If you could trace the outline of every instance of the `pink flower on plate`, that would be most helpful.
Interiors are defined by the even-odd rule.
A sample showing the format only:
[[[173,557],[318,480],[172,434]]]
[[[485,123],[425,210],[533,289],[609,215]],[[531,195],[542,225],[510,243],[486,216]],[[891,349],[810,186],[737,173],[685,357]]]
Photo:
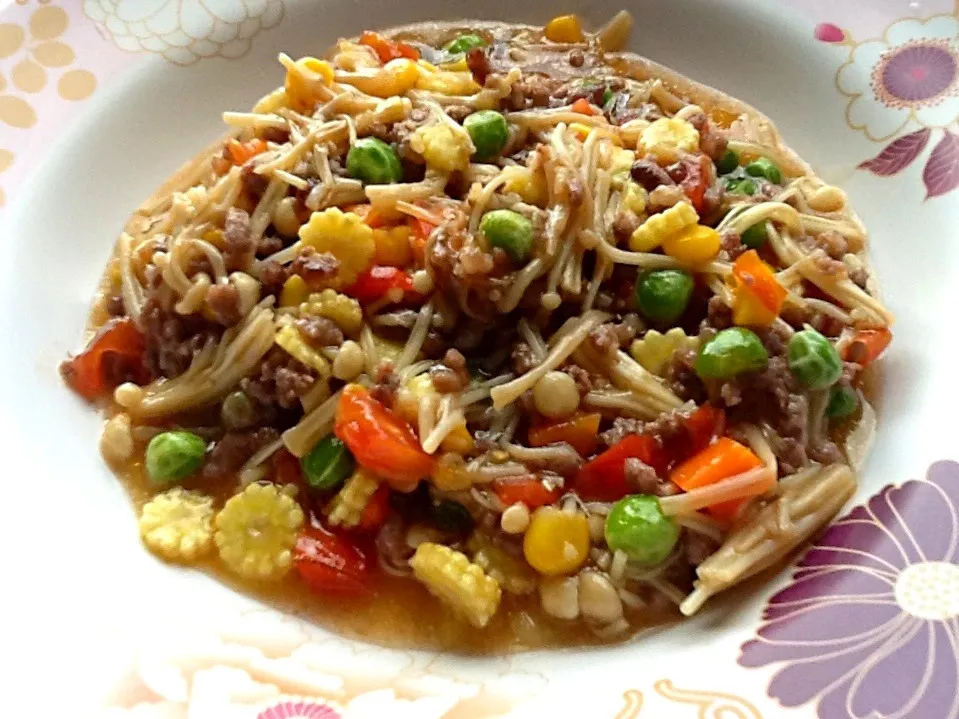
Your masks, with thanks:
[[[342,715],[327,704],[310,701],[286,701],[279,704],[269,707],[258,714],[256,719],[343,719]]]
[[[748,668],[782,663],[767,691],[788,708],[816,701],[819,719],[954,719],[959,716],[959,463],[943,461],[930,466],[926,478],[887,488],[834,524],[802,561],[791,585],[770,599],[757,638],[743,645],[739,662]]]

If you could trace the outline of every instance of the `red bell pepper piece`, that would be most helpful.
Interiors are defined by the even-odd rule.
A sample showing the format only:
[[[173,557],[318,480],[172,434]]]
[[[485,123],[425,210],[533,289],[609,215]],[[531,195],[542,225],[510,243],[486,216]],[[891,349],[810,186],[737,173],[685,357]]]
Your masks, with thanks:
[[[371,47],[377,54],[380,60],[384,64],[392,60],[402,58],[407,58],[415,61],[420,58],[420,54],[418,50],[406,43],[391,40],[378,33],[370,31],[364,31],[360,37],[360,43]]]
[[[146,384],[151,379],[145,364],[145,338],[131,318],[121,318],[110,321],[102,327],[84,351],[61,364],[61,373],[68,385],[87,400],[95,400],[113,389],[118,374],[116,370],[122,367],[122,373],[138,384]]]
[[[680,160],[686,169],[686,174],[680,184],[684,192],[690,200],[696,210],[701,213],[704,208],[704,195],[709,185],[712,162],[706,155],[701,155],[697,161],[686,159]]]
[[[508,506],[518,503],[523,503],[530,510],[555,503],[561,495],[559,488],[548,488],[535,474],[530,476],[498,479],[493,481],[492,486],[494,492],[504,505]]]
[[[435,466],[434,458],[424,452],[410,425],[377,400],[361,385],[351,384],[344,388],[338,404],[334,430],[337,437],[346,444],[358,463],[388,482],[390,486],[399,491],[410,491],[415,488],[420,479],[431,475]]]
[[[369,593],[370,565],[363,553],[346,539],[321,529],[307,528],[297,539],[293,555],[293,563],[296,572],[313,590],[320,594],[344,597],[358,597]]]
[[[625,468],[626,459],[637,458],[655,469],[659,475],[664,476],[666,467],[666,457],[662,449],[653,438],[638,434],[628,436],[615,445],[598,456],[581,468],[574,479],[573,486],[578,495],[584,499],[600,501],[615,501],[631,493],[634,488],[630,487],[626,479]]]
[[[355,283],[345,290],[346,294],[356,299],[361,303],[370,303],[386,297],[392,290],[399,290],[398,294],[403,294],[414,292],[411,276],[401,268],[391,266],[375,265],[359,276]]]
[[[387,519],[389,512],[389,487],[385,484],[381,484],[374,493],[363,510],[358,527],[359,531],[370,532],[377,530]]]

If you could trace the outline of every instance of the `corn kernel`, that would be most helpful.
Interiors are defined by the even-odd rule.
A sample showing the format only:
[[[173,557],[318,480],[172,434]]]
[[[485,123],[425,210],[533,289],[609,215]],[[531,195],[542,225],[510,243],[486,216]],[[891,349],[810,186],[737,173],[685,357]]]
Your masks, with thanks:
[[[375,252],[375,245],[372,229],[363,222],[362,218],[351,212],[344,213],[336,207],[317,212],[313,212],[308,222],[299,229],[300,241],[321,253],[330,252],[340,263],[337,275],[329,282],[335,289],[347,286],[355,282],[358,276],[372,265]]]
[[[697,150],[699,146],[699,133],[689,122],[676,118],[659,118],[642,131],[637,148],[645,154],[653,155],[661,165],[675,161],[679,152],[692,152]]]
[[[771,310],[754,294],[745,286],[740,285],[734,288],[733,317],[734,324],[738,326],[748,326],[761,327],[770,325],[776,319],[777,314]]]
[[[678,349],[695,350],[699,343],[697,337],[689,337],[680,327],[675,327],[663,334],[655,330],[648,330],[642,338],[634,341],[630,348],[630,353],[634,359],[648,371],[662,377],[670,360]]]
[[[374,230],[374,238],[375,246],[374,263],[380,265],[387,265],[399,267],[404,267],[412,261],[413,257],[410,242],[410,229],[406,225],[389,228],[382,228]]]
[[[632,234],[629,241],[630,249],[637,252],[649,252],[662,245],[666,238],[678,233],[688,227],[695,226],[699,218],[695,209],[688,202],[681,202],[660,213],[651,216],[639,227]]]
[[[276,334],[274,340],[277,345],[282,348],[290,355],[307,366],[315,370],[325,377],[330,374],[330,365],[323,355],[305,341],[297,328],[290,324],[281,328]]]
[[[279,304],[283,307],[291,307],[298,306],[308,298],[309,289],[304,279],[298,275],[292,275],[285,281],[280,294]]]
[[[579,18],[576,15],[570,14],[556,17],[549,21],[545,28],[545,34],[546,38],[553,42],[566,44],[579,43],[585,39]]]
[[[462,455],[466,455],[473,451],[474,445],[474,441],[472,436],[465,425],[459,425],[451,431],[441,443],[441,449],[445,452],[455,452]]]
[[[647,202],[647,193],[645,189],[637,183],[631,181],[627,181],[623,189],[622,198],[622,206],[638,215],[645,213]]]
[[[508,166],[502,170],[501,175],[505,180],[503,187],[503,192],[519,194],[525,203],[542,207],[547,203],[547,191],[544,174],[535,172],[526,167],[520,166]]]
[[[417,579],[423,583],[429,591],[454,609],[476,627],[485,627],[498,609],[502,592],[496,580],[486,574],[480,566],[471,562],[467,556],[447,546],[429,542],[421,543],[409,563]]]
[[[568,512],[552,507],[541,507],[534,512],[524,538],[524,554],[529,564],[540,573],[548,575],[560,575],[574,573],[586,560],[590,545],[588,522],[584,514],[576,512]]]
[[[444,122],[424,126],[416,130],[410,138],[410,147],[424,157],[428,166],[442,173],[446,174],[467,168],[470,162],[470,158],[475,149],[466,131],[457,132],[449,125]]]
[[[714,228],[696,224],[665,238],[662,243],[664,252],[689,267],[696,267],[707,263],[716,257],[721,247],[721,236]]]
[[[330,289],[325,289],[318,293],[312,293],[299,308],[301,316],[307,316],[312,315],[326,318],[337,324],[341,330],[349,336],[354,337],[358,335],[363,323],[362,308],[357,300]]]
[[[628,175],[635,160],[635,153],[629,150],[621,148],[613,148],[609,168],[610,175]]]

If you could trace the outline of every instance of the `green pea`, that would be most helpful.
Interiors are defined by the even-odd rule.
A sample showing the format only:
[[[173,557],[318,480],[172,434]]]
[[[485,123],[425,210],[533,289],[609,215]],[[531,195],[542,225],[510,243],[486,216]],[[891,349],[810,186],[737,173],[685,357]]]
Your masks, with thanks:
[[[532,222],[526,217],[512,210],[502,209],[490,211],[484,214],[480,222],[480,230],[492,246],[502,248],[515,263],[525,261],[531,253],[533,244],[533,229]]]
[[[716,164],[716,169],[719,174],[727,174],[733,172],[739,165],[739,157],[737,153],[731,150],[727,150],[722,157]]]
[[[756,177],[763,177],[771,182],[775,184],[780,184],[782,180],[782,175],[780,169],[771,161],[763,156],[746,165],[745,169],[747,174]]]
[[[651,495],[630,495],[618,501],[612,508],[607,516],[605,527],[605,537],[609,549],[623,551],[630,560],[646,566],[651,566],[661,563],[670,555],[680,536],[680,528],[672,519],[664,515],[658,499]]]
[[[509,133],[507,122],[502,114],[493,110],[485,110],[471,114],[465,118],[463,125],[470,136],[476,149],[475,156],[479,159],[488,159],[499,154],[507,144]]]
[[[354,461],[351,454],[343,442],[331,434],[319,441],[308,454],[301,459],[301,465],[307,484],[311,490],[323,492],[334,489],[343,483],[352,473],[354,469]]]
[[[368,137],[357,140],[354,146],[349,150],[347,157],[346,168],[351,177],[358,179],[365,184],[387,184],[398,182],[402,179],[402,168],[398,157],[393,149],[386,143],[376,138]]]
[[[256,421],[257,413],[252,401],[243,391],[235,391],[225,397],[221,405],[221,420],[228,429],[243,429],[250,426]]]
[[[465,34],[456,38],[446,45],[445,50],[452,55],[456,55],[465,53],[472,49],[485,46],[487,42],[481,37],[474,34]]]
[[[749,329],[738,327],[733,327],[721,331],[701,347],[696,358],[695,368],[698,375],[704,379],[726,379],[744,372],[762,370],[768,365],[768,354],[759,337]]]
[[[682,315],[688,305],[694,286],[693,276],[686,271],[669,269],[647,272],[638,276],[635,287],[635,294],[637,306],[640,312],[649,319],[661,323],[672,323]]]
[[[475,523],[472,516],[463,504],[453,500],[441,499],[434,501],[430,517],[430,523],[442,531],[460,535],[468,535],[472,530]]]
[[[203,462],[207,445],[207,441],[193,433],[185,431],[168,431],[157,435],[150,441],[146,449],[145,462],[147,473],[151,481],[157,484],[171,483],[188,477],[197,471]]]
[[[803,330],[795,333],[790,340],[787,347],[787,359],[789,368],[799,381],[808,389],[819,390],[829,387],[839,380],[842,375],[843,367],[842,360],[832,343],[823,335],[810,326]]]
[[[767,228],[768,220],[751,226],[741,234],[741,240],[742,244],[751,249],[758,249],[765,245],[768,239]]]
[[[734,194],[754,195],[757,189],[755,183],[749,179],[732,179],[727,180],[726,191]]]
[[[859,406],[859,397],[855,390],[848,386],[842,386],[836,385],[830,391],[830,396],[826,411],[827,416],[834,419],[844,419],[855,413]]]

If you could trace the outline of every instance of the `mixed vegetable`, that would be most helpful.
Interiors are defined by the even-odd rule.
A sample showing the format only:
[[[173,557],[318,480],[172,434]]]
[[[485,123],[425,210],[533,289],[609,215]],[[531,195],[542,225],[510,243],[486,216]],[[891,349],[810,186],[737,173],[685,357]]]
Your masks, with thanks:
[[[115,466],[142,469],[151,498],[141,509],[140,532],[146,546],[169,561],[191,564],[213,555],[224,569],[251,583],[286,581],[325,600],[374,601],[386,576],[405,576],[475,628],[520,615],[558,627],[580,624],[603,638],[619,637],[671,599],[690,614],[708,597],[760,568],[826,521],[853,486],[854,451],[846,445],[871,421],[862,372],[889,346],[891,317],[878,301],[864,260],[864,235],[839,190],[825,186],[778,144],[750,137],[747,122],[654,80],[624,76],[617,52],[630,23],[623,13],[598,34],[586,34],[575,15],[557,17],[540,31],[494,26],[393,36],[372,32],[339,43],[329,59],[282,57],[286,82],[249,112],[225,115],[236,134],[196,172],[201,183],[175,191],[143,228],[123,235],[107,277],[112,318],[62,370],[67,383],[87,400],[113,400],[101,448]],[[820,490],[795,498],[818,475]]]

